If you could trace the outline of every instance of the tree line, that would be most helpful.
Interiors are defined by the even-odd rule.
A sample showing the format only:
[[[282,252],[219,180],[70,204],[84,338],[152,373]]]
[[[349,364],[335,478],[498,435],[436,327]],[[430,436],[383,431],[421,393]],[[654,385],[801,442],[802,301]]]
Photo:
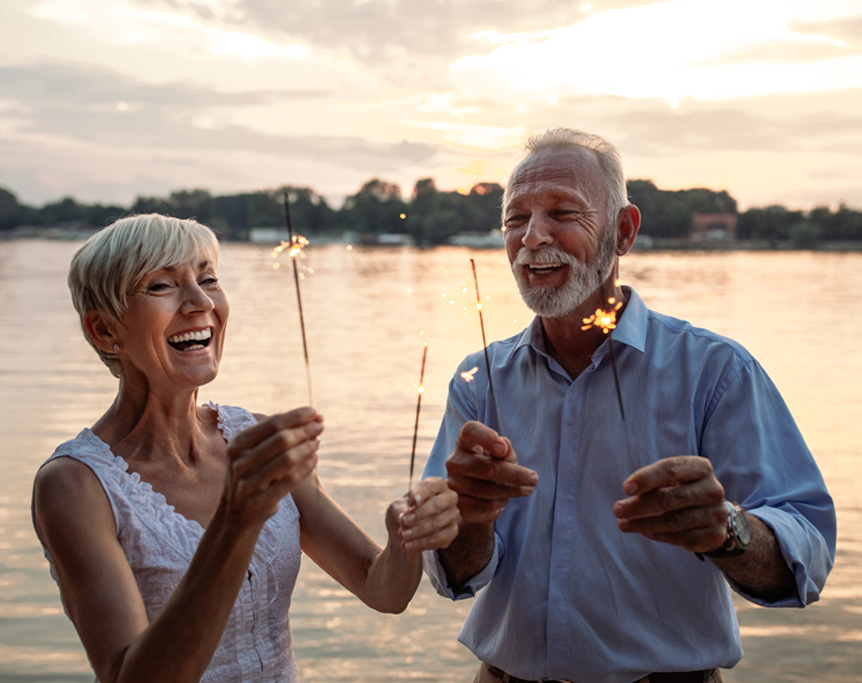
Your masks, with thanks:
[[[248,240],[252,227],[285,227],[283,193],[288,192],[293,230],[308,237],[340,235],[347,232],[371,239],[384,233],[410,236],[417,245],[438,245],[461,233],[487,233],[499,227],[503,187],[496,183],[477,183],[468,192],[440,191],[431,177],[417,180],[409,197],[404,198],[398,184],[375,178],[365,182],[356,193],[347,197],[340,208],[335,208],[311,188],[287,186],[274,189],[226,195],[214,195],[203,189],[174,191],[166,197],[138,196],[130,206],[79,203],[70,196],[37,208],[20,203],[12,192],[0,186],[0,234],[24,226],[34,229],[58,227],[100,228],[125,215],[155,212],[183,218],[194,218],[214,228],[224,240]],[[661,190],[650,180],[629,180],[628,190],[631,201],[640,207],[644,218],[640,234],[659,239],[683,240],[689,236],[694,214],[730,214],[736,216],[736,240],[761,240],[773,245],[789,242],[804,249],[825,242],[862,241],[862,213],[842,204],[835,212],[824,205],[803,213],[777,205],[738,212],[736,200],[726,192],[699,188],[673,191]]]

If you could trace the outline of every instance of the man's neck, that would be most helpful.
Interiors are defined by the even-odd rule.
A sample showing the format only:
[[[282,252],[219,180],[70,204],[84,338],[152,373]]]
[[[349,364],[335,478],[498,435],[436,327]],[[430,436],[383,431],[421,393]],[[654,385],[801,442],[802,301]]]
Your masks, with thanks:
[[[544,337],[547,352],[566,370],[572,380],[590,365],[593,354],[607,337],[600,325],[591,325],[585,329],[585,320],[590,319],[598,309],[608,312],[615,309],[619,301],[623,305],[615,311],[617,319],[621,316],[627,302],[621,289],[616,285],[614,280],[609,280],[576,309],[565,316],[557,318],[542,317]]]

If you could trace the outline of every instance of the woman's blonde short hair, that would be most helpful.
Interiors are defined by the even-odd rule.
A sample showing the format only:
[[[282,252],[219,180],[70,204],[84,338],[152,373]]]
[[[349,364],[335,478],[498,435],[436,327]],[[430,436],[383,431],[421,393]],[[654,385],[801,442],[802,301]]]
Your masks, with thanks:
[[[85,337],[114,375],[118,376],[119,365],[116,357],[95,347],[84,326],[84,316],[92,310],[118,323],[128,307],[129,294],[146,274],[160,269],[175,267],[198,257],[217,266],[219,251],[218,239],[210,228],[192,219],[180,219],[157,214],[144,214],[126,217],[118,220],[89,238],[73,257],[68,276],[68,282],[73,304],[79,316]]]

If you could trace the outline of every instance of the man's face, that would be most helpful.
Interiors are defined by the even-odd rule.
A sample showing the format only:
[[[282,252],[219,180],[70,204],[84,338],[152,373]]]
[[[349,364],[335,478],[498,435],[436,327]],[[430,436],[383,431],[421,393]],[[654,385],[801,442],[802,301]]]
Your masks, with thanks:
[[[577,309],[595,292],[610,275],[616,258],[616,226],[607,226],[607,194],[598,160],[594,153],[585,149],[534,153],[518,167],[510,180],[504,212],[507,254],[524,301],[536,313],[545,317],[561,317]]]

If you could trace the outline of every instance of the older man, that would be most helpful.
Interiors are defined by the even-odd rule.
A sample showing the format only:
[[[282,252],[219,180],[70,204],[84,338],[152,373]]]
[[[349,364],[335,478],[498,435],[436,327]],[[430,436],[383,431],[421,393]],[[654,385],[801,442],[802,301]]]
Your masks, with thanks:
[[[452,380],[445,417],[424,474],[445,476],[458,495],[462,521],[457,540],[445,550],[425,554],[426,571],[439,592],[453,599],[477,596],[459,638],[482,662],[475,681],[559,680],[595,683],[721,681],[720,669],[734,666],[743,655],[729,587],[759,605],[800,607],[817,600],[834,559],[836,524],[833,504],[816,465],[780,395],[759,364],[738,343],[649,309],[633,289],[617,284],[618,259],[632,249],[640,224],[640,211],[628,202],[619,153],[603,138],[562,128],[529,140],[526,158],[512,172],[504,198],[503,217],[508,257],[523,298],[537,316],[523,333],[488,346],[492,377],[479,374],[468,384],[458,374],[474,366],[485,367],[481,352],[467,358]],[[609,336],[599,327],[581,328],[597,309],[612,310],[619,304],[616,327]],[[626,419],[623,425],[615,389],[614,363],[617,367]]]

